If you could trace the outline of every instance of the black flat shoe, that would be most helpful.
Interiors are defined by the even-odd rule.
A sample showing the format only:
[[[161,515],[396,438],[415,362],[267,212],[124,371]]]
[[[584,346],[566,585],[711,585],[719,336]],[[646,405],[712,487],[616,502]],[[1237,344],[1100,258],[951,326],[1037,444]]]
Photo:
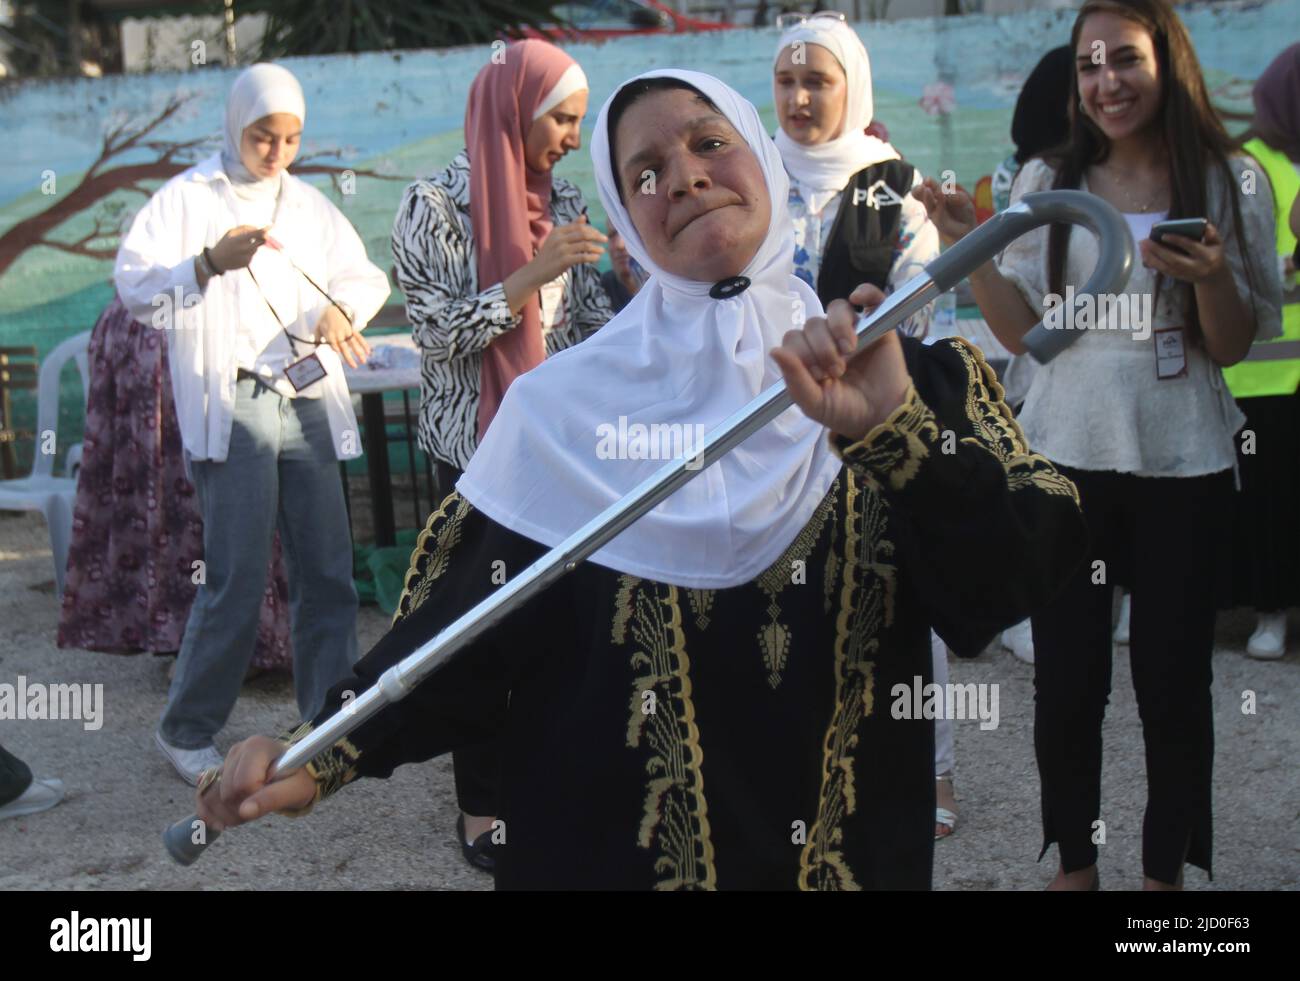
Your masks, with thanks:
[[[494,874],[496,861],[495,854],[496,847],[491,838],[492,834],[490,830],[480,834],[471,844],[466,841],[464,818],[463,814],[458,816],[456,824],[456,832],[463,856],[472,867]]]

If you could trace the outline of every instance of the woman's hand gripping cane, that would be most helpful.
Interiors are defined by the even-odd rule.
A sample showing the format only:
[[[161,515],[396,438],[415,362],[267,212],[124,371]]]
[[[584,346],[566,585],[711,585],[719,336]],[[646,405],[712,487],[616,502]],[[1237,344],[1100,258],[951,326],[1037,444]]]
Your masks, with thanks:
[[[856,331],[858,316],[848,301],[836,300],[830,305],[826,317],[809,318],[801,330],[788,331],[781,346],[772,351],[772,356],[783,375],[793,401],[807,416],[841,435],[854,440],[861,439],[901,404],[911,384],[897,332],[892,330],[858,353]],[[870,310],[884,301],[884,294],[874,285],[862,284],[850,295],[850,301]]]
[[[316,797],[316,783],[304,768],[268,783],[270,769],[287,748],[283,742],[264,736],[254,736],[232,746],[221,769],[206,771],[200,780],[196,796],[196,815],[212,830],[221,831],[259,818],[268,813],[297,811],[309,806]]]

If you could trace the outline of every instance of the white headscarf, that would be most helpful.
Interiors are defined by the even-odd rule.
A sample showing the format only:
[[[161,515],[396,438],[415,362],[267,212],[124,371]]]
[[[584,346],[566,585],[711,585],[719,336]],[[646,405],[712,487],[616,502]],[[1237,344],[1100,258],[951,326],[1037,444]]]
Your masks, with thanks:
[[[279,192],[283,171],[270,178],[259,178],[247,169],[242,162],[240,150],[243,131],[259,119],[275,113],[286,113],[294,116],[305,125],[305,101],[301,86],[293,74],[283,67],[267,63],[252,65],[241,73],[233,84],[227,99],[222,157],[223,166],[238,196],[249,200],[273,197]]]
[[[665,459],[605,459],[619,429],[635,435],[637,426],[681,427],[662,431],[693,441],[685,456],[697,455],[696,433],[711,430],[781,376],[768,353],[802,317],[822,315],[816,294],[793,274],[793,233],[787,208],[788,180],[755,107],[719,80],[693,71],[663,68],[637,77],[677,77],[707,95],[757,155],[771,200],[771,218],[766,237],[742,275],[752,280],[749,288],[729,299],[710,298],[711,283],[685,279],[663,271],[649,256],[619,197],[609,152],[607,99],[597,119],[591,148],[601,201],[632,256],[652,274],[630,304],[591,338],[552,357],[514,381],[457,489],[490,519],[551,548],[662,466]],[[841,469],[821,427],[793,407],[676,492],[594,555],[590,561],[618,571],[691,588],[723,588],[747,583],[773,563],[807,523]],[[623,447],[631,457],[648,444],[634,441]]]
[[[578,91],[589,90],[589,83],[580,65],[575,62],[568,67],[552,89],[539,104],[532,117],[534,121],[538,119],[553,108]]]
[[[774,140],[786,168],[799,185],[800,193],[813,212],[819,212],[834,195],[841,192],[852,176],[863,169],[881,161],[900,158],[891,144],[864,133],[874,114],[870,65],[866,50],[855,30],[842,21],[830,18],[813,18],[788,30],[781,36],[774,58],[774,68],[784,50],[797,42],[820,45],[837,59],[846,76],[846,106],[841,136],[814,146],[801,145],[779,128]]]

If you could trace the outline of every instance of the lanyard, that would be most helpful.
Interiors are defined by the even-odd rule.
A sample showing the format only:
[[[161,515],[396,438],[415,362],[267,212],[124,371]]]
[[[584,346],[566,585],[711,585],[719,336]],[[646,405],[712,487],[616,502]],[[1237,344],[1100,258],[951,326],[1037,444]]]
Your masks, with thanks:
[[[246,268],[255,286],[288,340],[292,353],[296,359],[300,354],[294,341],[299,341],[317,347],[323,342],[315,340],[299,337],[291,333],[286,325],[266,295],[252,270],[251,264]]]
[[[308,274],[290,258],[282,244],[268,235],[266,241],[272,248],[281,253],[289,264],[335,308],[343,315],[350,325],[353,325],[353,316],[342,306]],[[250,277],[287,338],[294,356],[298,357],[298,350],[295,344],[295,340],[318,347],[325,342],[295,336],[291,333],[260,286],[252,269],[251,264],[246,267]]]
[[[311,286],[342,314],[355,331],[353,315],[338,302],[300,267],[292,259],[279,241],[268,235],[265,241],[274,249],[280,252],[293,268],[309,282]],[[251,262],[246,268],[255,286],[288,340],[294,357],[298,357],[299,353],[295,341],[300,341],[315,348],[324,343],[323,341],[298,337],[292,334],[266,295],[252,270]],[[288,179],[288,174],[282,176],[281,184],[277,194],[270,227],[274,227],[278,219],[284,199],[284,181]],[[225,189],[234,205],[233,185]],[[236,214],[238,208],[231,208]]]

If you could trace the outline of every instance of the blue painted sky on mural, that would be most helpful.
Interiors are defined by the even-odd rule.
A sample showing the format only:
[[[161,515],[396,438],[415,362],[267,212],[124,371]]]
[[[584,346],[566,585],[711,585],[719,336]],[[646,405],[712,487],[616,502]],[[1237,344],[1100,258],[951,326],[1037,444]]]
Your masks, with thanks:
[[[103,135],[116,119],[144,120],[158,112],[172,94],[189,91],[197,95],[184,114],[159,132],[159,138],[178,140],[219,133],[224,95],[233,75],[227,70],[198,68],[192,71],[15,85],[0,106],[6,137],[6,161],[0,169],[0,201],[11,201],[38,188],[44,170],[71,176],[84,170],[97,155]],[[309,105],[304,149],[341,149],[343,160],[370,159],[424,138],[460,129],[469,82],[490,53],[486,45],[471,48],[285,60],[303,83]],[[890,97],[915,104],[927,84],[942,81],[953,86],[958,110],[1005,109],[1012,105],[1021,82],[1041,52],[1067,39],[1072,12],[1042,12],[1006,17],[943,18],[857,25],[870,51],[878,100]],[[776,34],[770,30],[735,30],[719,34],[648,37],[567,47],[587,70],[592,86],[592,108],[586,125],[593,123],[597,106],[617,81],[649,68],[674,65],[701,68],[721,76],[762,108],[771,106],[770,69]],[[1211,72],[1249,79],[1296,36],[1300,0],[1182,8],[1204,66]],[[152,159],[148,151],[123,155],[117,162]]]

